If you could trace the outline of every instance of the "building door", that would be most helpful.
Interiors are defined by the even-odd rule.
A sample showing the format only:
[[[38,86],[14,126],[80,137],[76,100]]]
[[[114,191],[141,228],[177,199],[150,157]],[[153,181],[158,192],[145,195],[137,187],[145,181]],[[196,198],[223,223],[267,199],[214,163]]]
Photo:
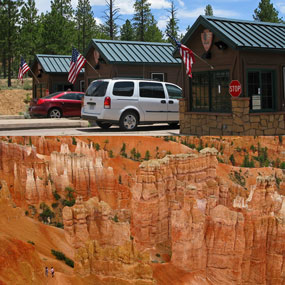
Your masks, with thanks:
[[[248,96],[251,98],[250,103],[250,109],[254,111],[273,111],[275,108],[275,92],[274,88],[275,76],[275,72],[271,70],[249,70],[248,73]]]

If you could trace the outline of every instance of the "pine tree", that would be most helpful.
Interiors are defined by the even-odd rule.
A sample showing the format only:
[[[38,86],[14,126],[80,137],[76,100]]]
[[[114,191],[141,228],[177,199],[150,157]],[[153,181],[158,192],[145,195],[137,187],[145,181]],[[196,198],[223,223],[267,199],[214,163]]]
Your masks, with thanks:
[[[17,62],[13,61],[17,56],[18,47],[17,44],[19,44],[19,27],[18,23],[19,23],[21,0],[3,0],[3,6],[1,24],[2,24],[1,31],[3,28],[4,41],[4,45],[3,43],[4,50],[3,52],[5,56],[5,60],[2,60],[6,63],[7,59],[8,69],[7,68],[8,76],[8,87],[11,87],[11,80],[13,73],[13,62],[14,64],[14,75],[18,68],[19,58],[17,58]]]
[[[38,11],[35,6],[35,0],[28,0],[23,6],[21,10],[21,14],[20,43],[21,41],[20,50],[21,54],[24,58],[28,65],[31,65],[37,50],[37,47],[39,43],[39,28],[38,24],[39,20]]]
[[[169,13],[170,14],[169,19],[167,22],[166,29],[166,34],[168,34],[173,37],[176,38],[178,37],[178,29],[179,31],[178,24],[179,20],[178,19],[176,16],[177,12],[177,8],[175,6],[173,0],[171,3],[171,8],[167,10]],[[168,42],[172,42],[171,38],[167,36],[168,38]]]
[[[277,23],[282,22],[282,18],[279,18],[278,16],[278,12],[274,7],[272,3],[270,3],[270,0],[261,0],[259,3],[258,8],[255,9],[253,17],[255,21],[270,22]]]
[[[145,41],[148,42],[163,42],[163,35],[161,31],[157,26],[157,23],[153,15],[145,33]]]
[[[145,41],[145,34],[148,26],[151,20],[152,15],[150,9],[150,3],[148,3],[148,0],[136,0],[134,6],[135,13],[133,18],[136,36],[136,39],[140,41]]]
[[[118,31],[118,25],[114,22],[119,18],[119,14],[118,14],[120,9],[119,8],[115,8],[115,0],[106,0],[107,8],[104,13],[105,13],[105,17],[106,23],[105,21],[106,29],[107,31],[111,40],[115,39],[116,35]]]
[[[128,20],[126,20],[125,24],[122,25],[120,31],[121,37],[120,35],[121,40],[130,41],[136,40],[135,39],[135,35],[134,30],[130,21]]]
[[[213,16],[213,9],[211,5],[209,4],[208,4],[205,9],[204,11],[206,16]]]
[[[82,54],[85,50],[88,44],[96,33],[96,24],[89,0],[79,0],[76,12],[77,32],[77,40],[78,42],[77,47]]]
[[[7,64],[7,57],[6,50],[7,52],[6,43],[7,34],[6,23],[6,19],[7,17],[5,13],[4,5],[0,5],[0,55],[2,64],[1,69],[2,69],[3,77],[6,78],[7,76],[7,72],[6,68]]]
[[[55,54],[70,54],[72,47],[76,41],[75,24],[74,20],[73,10],[71,6],[71,0],[52,0],[51,3],[51,11],[43,17],[43,24],[42,37],[41,41],[43,46],[42,47],[44,53]]]

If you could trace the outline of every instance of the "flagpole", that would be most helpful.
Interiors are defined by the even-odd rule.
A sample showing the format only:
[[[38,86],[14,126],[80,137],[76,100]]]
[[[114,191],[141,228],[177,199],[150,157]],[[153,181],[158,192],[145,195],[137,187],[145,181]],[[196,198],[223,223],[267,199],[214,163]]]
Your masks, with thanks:
[[[35,75],[30,68],[29,70],[32,74],[36,80],[38,84],[40,83],[38,79],[37,79]]]
[[[211,69],[214,69],[214,67],[205,60],[199,56],[192,50],[191,50],[193,54],[197,57],[202,61],[208,65],[209,65]],[[177,41],[174,37],[169,34],[167,34],[176,44],[179,48],[181,45],[181,43]]]
[[[202,61],[208,65],[209,65],[212,70],[215,68],[205,60],[199,56],[192,50],[193,54],[197,57]]]
[[[93,70],[97,72],[96,73],[99,75],[99,79],[101,77],[100,73],[89,63],[90,62],[86,60],[86,61]]]

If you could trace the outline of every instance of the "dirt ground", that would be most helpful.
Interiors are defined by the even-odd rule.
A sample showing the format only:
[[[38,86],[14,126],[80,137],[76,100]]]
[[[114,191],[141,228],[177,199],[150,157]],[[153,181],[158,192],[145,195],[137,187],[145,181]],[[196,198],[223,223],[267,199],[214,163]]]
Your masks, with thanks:
[[[11,88],[7,88],[7,80],[0,79],[0,115],[21,115],[25,113],[30,103],[26,103],[28,99],[32,97],[32,90],[26,90],[25,91],[24,86],[26,89],[31,86],[32,82],[29,78],[26,80],[22,86],[20,83],[15,80],[12,81],[12,86]]]

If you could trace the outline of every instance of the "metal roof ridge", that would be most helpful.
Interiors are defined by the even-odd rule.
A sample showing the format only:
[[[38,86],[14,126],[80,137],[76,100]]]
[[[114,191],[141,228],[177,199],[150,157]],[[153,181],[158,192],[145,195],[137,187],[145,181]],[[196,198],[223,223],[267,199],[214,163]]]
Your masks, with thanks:
[[[113,40],[96,39],[92,39],[92,41],[100,43],[105,42],[103,43],[126,44],[133,44],[150,45],[157,45],[174,46],[170,43],[156,42],[151,42],[135,41],[129,41]]]
[[[64,58],[65,57],[69,57],[70,59],[71,55],[58,55],[44,54],[36,54],[37,57],[44,57],[42,56],[47,57],[60,57]]]
[[[277,26],[284,27],[285,29],[285,24],[281,23],[264,22],[260,21],[252,20],[246,20],[240,19],[226,18],[222,17],[210,16],[201,15],[201,17],[205,18],[207,20],[216,20],[228,22],[245,23],[249,24],[253,24],[269,26]]]

